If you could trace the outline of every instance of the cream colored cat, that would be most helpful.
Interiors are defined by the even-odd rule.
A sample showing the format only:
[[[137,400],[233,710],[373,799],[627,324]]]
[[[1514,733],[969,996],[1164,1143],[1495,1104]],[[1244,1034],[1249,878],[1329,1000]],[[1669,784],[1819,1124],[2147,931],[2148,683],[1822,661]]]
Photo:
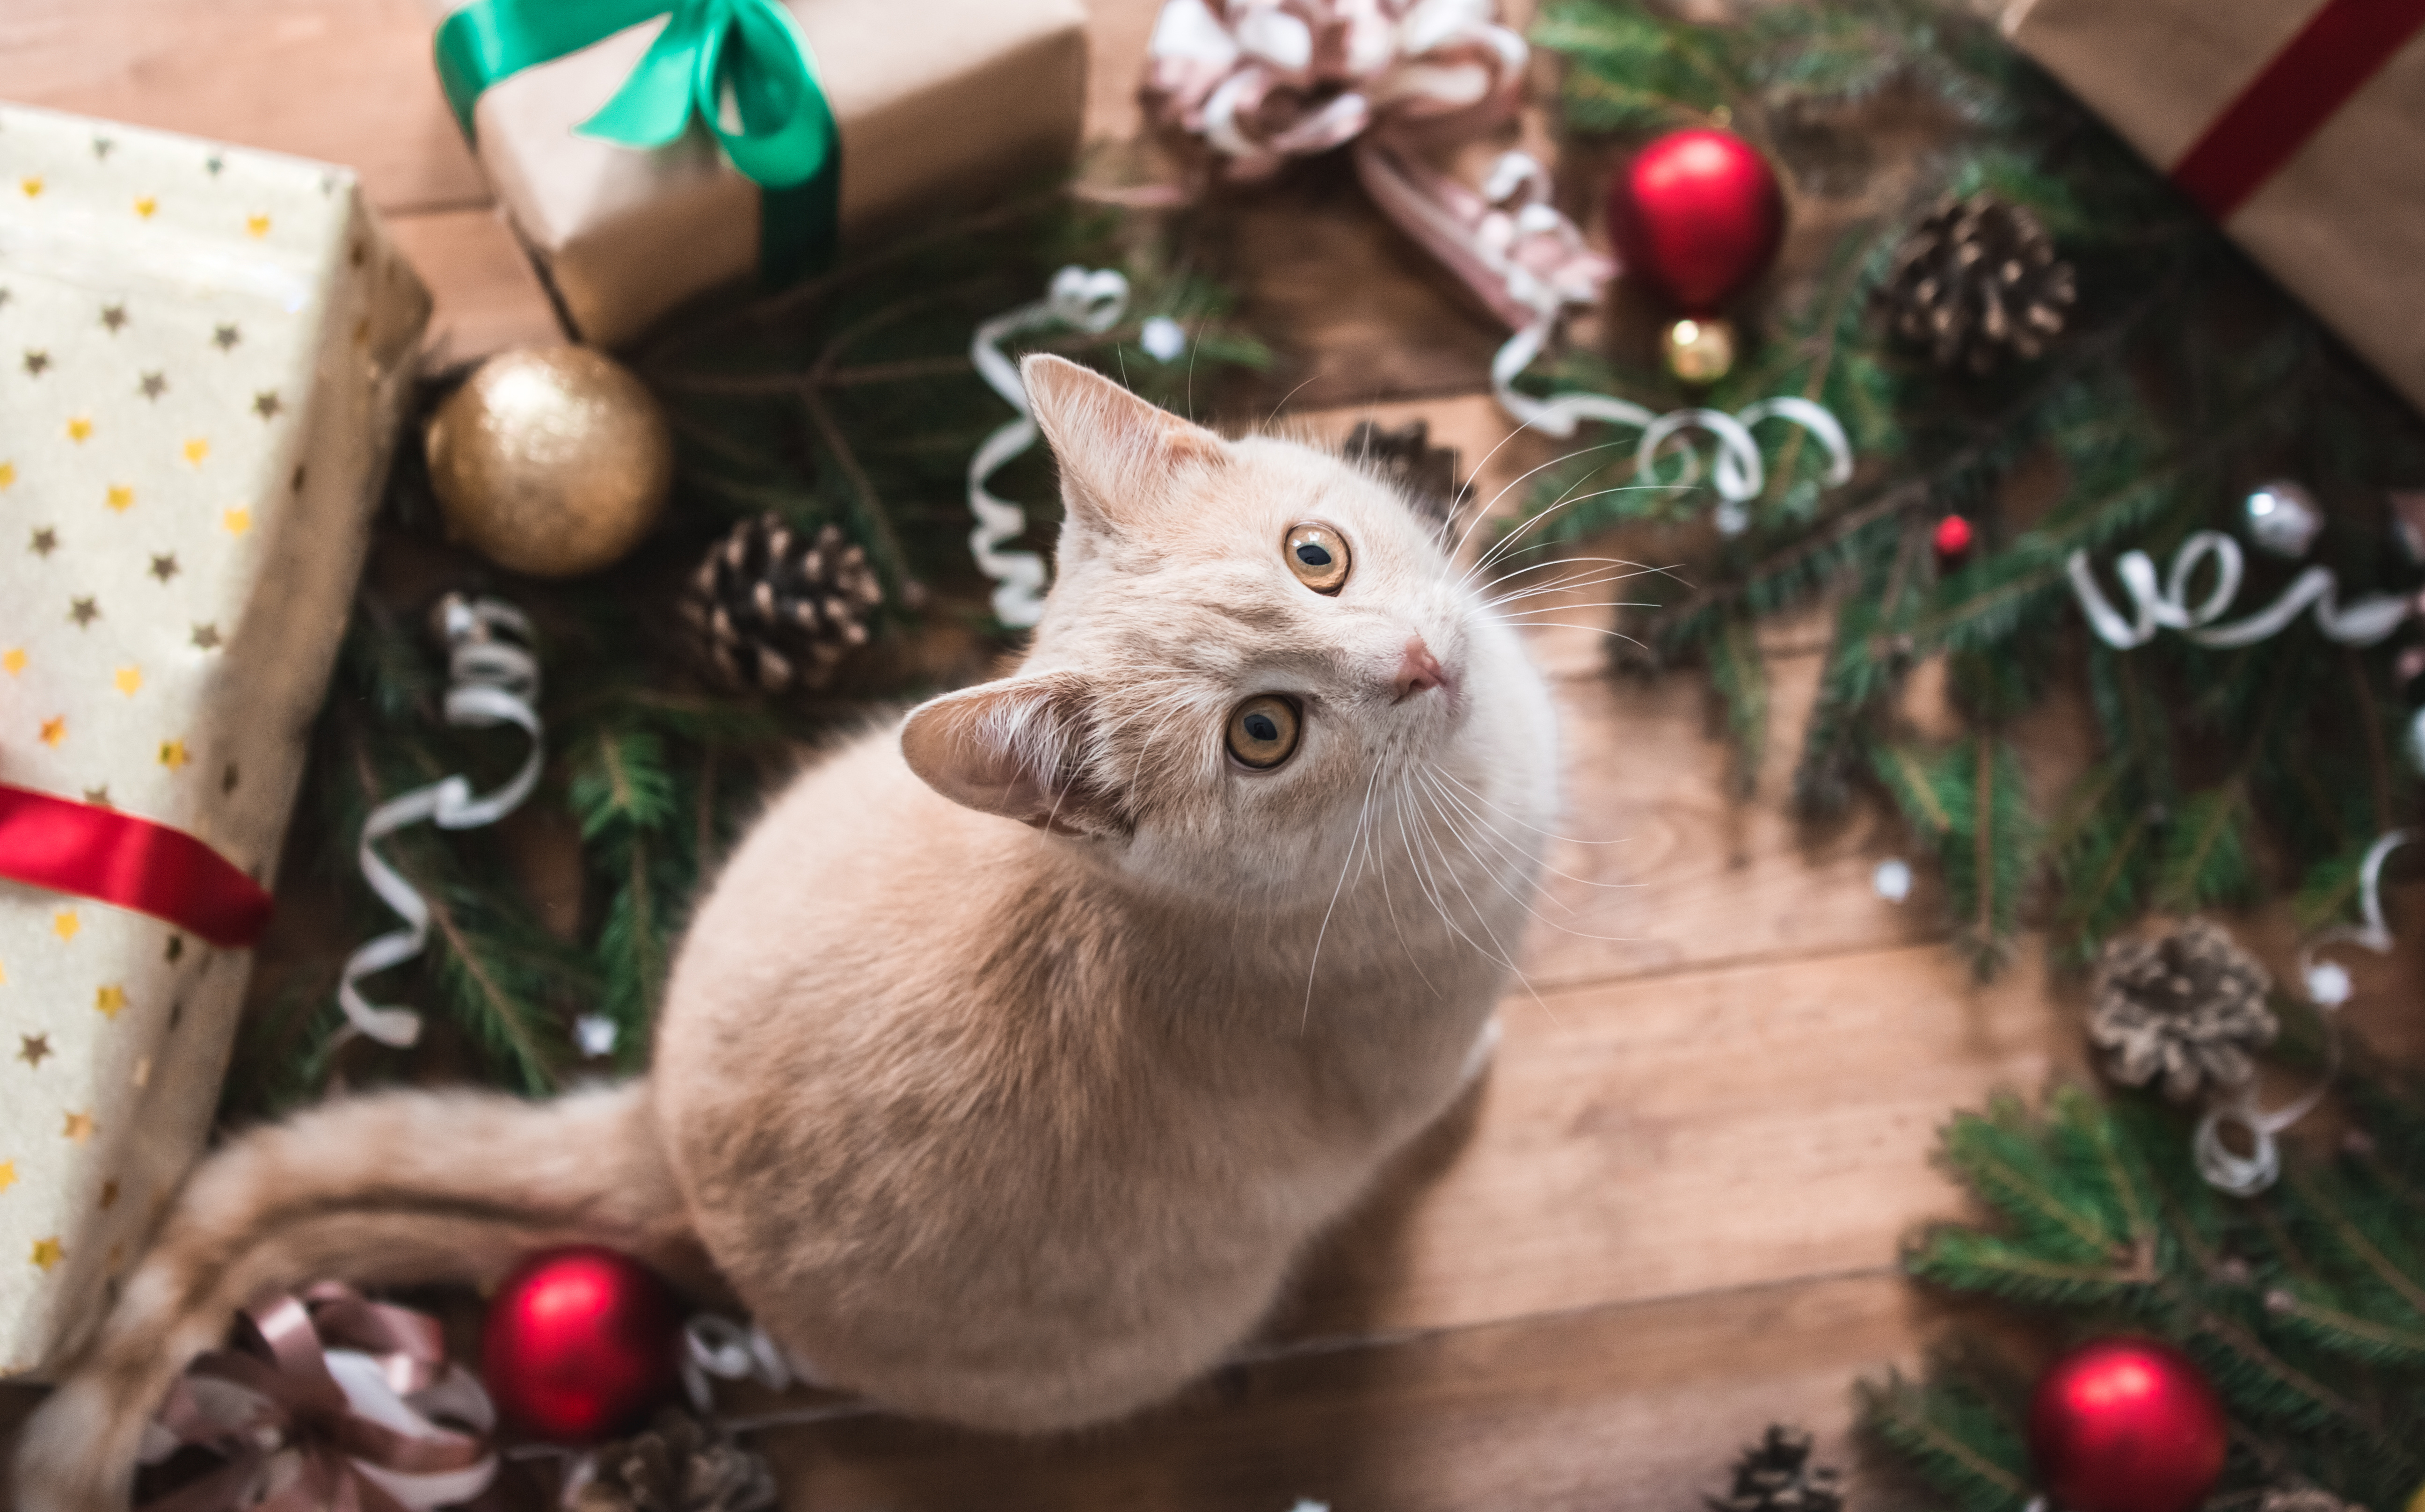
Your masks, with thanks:
[[[1022,372],[1061,471],[1068,514],[1049,610],[1017,675],[935,700],[800,778],[754,828],[699,910],[672,976],[647,1080],[538,1104],[476,1093],[360,1096],[242,1137],[202,1165],[97,1341],[27,1428],[18,1465],[23,1512],[94,1512],[125,1504],[140,1425],[175,1374],[256,1294],[331,1277],[371,1284],[492,1278],[527,1248],[582,1238],[620,1246],[687,1278],[719,1275],[763,1326],[827,1379],[900,1411],[1001,1429],[1047,1430],[1116,1417],[1170,1393],[1238,1344],[1272,1307],[1296,1257],[1477,1070],[1554,812],[1554,731],[1550,700],[1511,633],[1394,491],[1339,459],[1278,439],[1221,440],[1062,360],[1034,357]]]

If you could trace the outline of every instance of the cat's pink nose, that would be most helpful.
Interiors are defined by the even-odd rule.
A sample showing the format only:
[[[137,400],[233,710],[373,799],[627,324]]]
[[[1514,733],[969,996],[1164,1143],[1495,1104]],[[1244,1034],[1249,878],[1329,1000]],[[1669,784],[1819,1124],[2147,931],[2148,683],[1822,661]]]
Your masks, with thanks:
[[[1448,686],[1449,675],[1420,635],[1409,636],[1393,681],[1397,701],[1425,690]]]

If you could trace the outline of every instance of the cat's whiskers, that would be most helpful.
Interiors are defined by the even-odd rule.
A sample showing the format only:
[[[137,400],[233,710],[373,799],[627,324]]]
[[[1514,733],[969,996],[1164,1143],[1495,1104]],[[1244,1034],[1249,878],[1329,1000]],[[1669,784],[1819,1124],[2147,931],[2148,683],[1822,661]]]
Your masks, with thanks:
[[[1559,512],[1594,499],[1620,492],[1673,487],[1668,485],[1632,484],[1617,486],[1570,497],[1563,496],[1550,506],[1525,518],[1511,531],[1490,546],[1458,579],[1459,586],[1469,582],[1512,553],[1515,544],[1526,534],[1545,523]]]
[[[1357,859],[1371,809],[1372,798],[1382,771],[1381,764],[1376,760],[1359,809],[1355,838],[1351,842],[1347,861],[1342,866],[1339,880],[1319,927],[1309,967],[1300,1027],[1301,1036],[1309,1026],[1310,1006],[1322,946],[1326,938],[1328,925]]]
[[[1585,840],[1541,829],[1522,820],[1475,789],[1465,783],[1448,771],[1441,769],[1437,775],[1461,789],[1469,796],[1525,828],[1544,837],[1568,844],[1586,845],[1605,845],[1630,844],[1631,837],[1599,840]]]
[[[1402,950],[1418,976],[1437,999],[1445,1000],[1445,996],[1423,970],[1420,960],[1406,938],[1402,922],[1397,918],[1389,887],[1389,865],[1386,857],[1380,857],[1376,866],[1385,906],[1385,911],[1401,944]],[[1403,799],[1403,790],[1393,786],[1391,793],[1393,800]],[[1393,807],[1403,815],[1404,801],[1394,801]],[[1378,850],[1368,843],[1368,857],[1374,856]]]
[[[1543,471],[1598,450],[1609,449],[1625,443],[1613,442],[1571,451],[1553,458],[1520,475],[1504,485],[1478,508],[1473,519],[1459,535],[1449,554],[1452,564],[1467,546],[1474,531],[1486,521],[1495,518],[1494,511],[1500,500],[1519,484]],[[1497,452],[1522,431],[1520,426],[1518,431],[1512,432],[1486,454],[1453,504],[1450,515],[1452,521],[1464,507],[1464,500],[1470,491],[1472,478],[1478,478],[1481,471]],[[1593,475],[1586,474],[1585,482]]]
[[[1487,958],[1505,967],[1555,1025],[1559,1022],[1554,1012],[1537,991],[1486,919],[1443,847],[1438,847],[1438,863],[1455,885],[1473,914],[1475,925],[1491,940],[1491,948],[1486,949],[1459,929],[1458,934]],[[1417,800],[1436,818],[1448,822],[1436,808],[1424,803],[1421,793],[1416,792]],[[1421,826],[1426,838],[1437,846],[1437,837],[1429,825]],[[1449,823],[1452,835],[1455,832],[1453,823]],[[1445,921],[1448,917],[1444,906],[1441,915]]]
[[[1435,796],[1465,813],[1482,834],[1484,842],[1503,859],[1521,864],[1524,859],[1520,849],[1511,852],[1504,848],[1515,844],[1487,820],[1444,788],[1434,787]],[[1545,925],[1577,938],[1608,942],[1633,943],[1634,937],[1607,936],[1576,929],[1549,919],[1528,904],[1524,904],[1528,912]],[[1642,884],[1610,884],[1590,882],[1535,861],[1555,875],[1584,885],[1615,889],[1636,887]],[[1470,848],[1470,844],[1452,823],[1452,831]],[[1570,914],[1576,912],[1574,906],[1553,899]],[[1520,905],[1525,901],[1511,891]]]

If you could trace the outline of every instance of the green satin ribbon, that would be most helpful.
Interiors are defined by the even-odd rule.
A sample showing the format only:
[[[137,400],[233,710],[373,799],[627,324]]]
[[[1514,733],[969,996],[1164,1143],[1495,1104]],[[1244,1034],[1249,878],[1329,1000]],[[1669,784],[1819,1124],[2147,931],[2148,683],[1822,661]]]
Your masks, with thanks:
[[[576,131],[639,150],[660,149],[683,136],[697,118],[715,135],[736,169],[762,186],[760,278],[769,288],[784,285],[830,264],[838,233],[840,152],[838,130],[805,41],[789,11],[776,0],[476,0],[448,16],[436,32],[435,57],[442,87],[467,138],[476,137],[474,111],[480,93],[509,75],[590,45],[661,14],[670,18],[617,93]]]

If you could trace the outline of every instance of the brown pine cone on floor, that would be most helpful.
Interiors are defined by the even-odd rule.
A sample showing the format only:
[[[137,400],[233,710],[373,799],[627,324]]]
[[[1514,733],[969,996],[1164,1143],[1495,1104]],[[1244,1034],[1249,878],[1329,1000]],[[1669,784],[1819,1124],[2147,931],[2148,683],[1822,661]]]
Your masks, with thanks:
[[[569,1499],[570,1512],[758,1512],[776,1504],[779,1490],[764,1457],[735,1443],[729,1435],[679,1409],[666,1409],[643,1432],[595,1450],[595,1474]]]
[[[1814,1438],[1806,1430],[1772,1424],[1760,1440],[1747,1447],[1736,1465],[1731,1493],[1703,1498],[1710,1512],[1841,1512],[1844,1502],[1839,1472],[1831,1468],[1809,1465]]]
[[[2123,1086],[2143,1086],[2160,1079],[2166,1097],[2187,1102],[2206,1087],[2233,1088],[2245,1085],[2256,1072],[2252,1052],[2272,1042],[2279,1025],[2265,1001],[2272,984],[2265,970],[2219,925],[2199,918],[2154,940],[2116,940],[2107,946],[2099,961],[2096,996],[2089,1015],[2089,1037],[2102,1052],[2105,1073]]]
[[[729,685],[775,693],[823,686],[847,653],[869,640],[866,617],[884,601],[883,588],[863,550],[828,523],[808,533],[769,513],[738,524],[701,561],[679,605],[700,655]]]
[[[1361,461],[1400,489],[1413,510],[1437,532],[1446,533],[1455,512],[1461,486],[1457,474],[1459,458],[1455,449],[1430,445],[1427,422],[1418,419],[1394,429],[1385,429],[1369,419],[1358,422],[1341,447],[1341,455],[1351,462]]]
[[[1903,238],[1880,296],[1898,337],[1926,346],[1937,366],[1985,375],[2010,356],[2034,360],[2064,329],[2077,296],[2074,267],[2056,257],[2052,239],[2032,212],[1982,193],[1943,201]]]

